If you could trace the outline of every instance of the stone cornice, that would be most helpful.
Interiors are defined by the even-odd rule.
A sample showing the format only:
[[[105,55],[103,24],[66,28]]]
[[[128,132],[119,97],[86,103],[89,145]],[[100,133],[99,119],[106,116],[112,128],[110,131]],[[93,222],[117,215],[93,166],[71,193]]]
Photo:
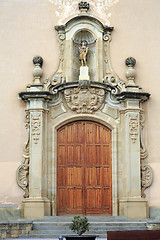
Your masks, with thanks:
[[[51,100],[51,99],[53,95],[54,94],[49,93],[51,92],[45,91],[33,91],[31,92],[21,92],[19,93],[19,97],[24,101],[29,101],[31,99],[37,98],[41,98],[47,100]]]
[[[118,101],[119,99],[119,101],[122,100],[131,99],[140,100],[141,102],[145,101],[149,99],[150,95],[149,93],[137,92],[122,92],[120,93],[115,95]]]
[[[113,92],[117,93],[116,92],[116,88],[111,85],[107,83],[105,83],[94,81],[83,80],[81,81],[77,81],[69,82],[57,85],[51,88],[52,89],[52,93],[55,94],[58,92],[62,91],[69,88],[74,88],[78,87],[83,89],[92,87],[93,88],[100,88],[106,90],[104,91]]]

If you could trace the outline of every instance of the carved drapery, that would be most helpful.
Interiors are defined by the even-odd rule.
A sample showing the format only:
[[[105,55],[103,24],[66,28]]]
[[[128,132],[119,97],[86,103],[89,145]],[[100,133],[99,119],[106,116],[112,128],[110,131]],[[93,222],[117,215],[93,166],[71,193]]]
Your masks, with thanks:
[[[24,198],[28,198],[29,196],[29,163],[30,159],[29,152],[30,134],[30,116],[28,110],[26,113],[25,124],[25,126],[27,130],[27,141],[25,143],[22,158],[23,156],[23,159],[21,165],[18,167],[16,175],[17,183],[19,186],[19,187],[23,189],[25,193],[24,196]]]
[[[143,133],[145,118],[143,112],[141,112],[140,115],[140,145],[141,161],[141,193],[142,197],[146,198],[146,194],[144,193],[145,189],[146,189],[151,186],[153,177],[152,170],[152,169],[148,164],[147,158],[148,154],[147,150],[143,141]]]

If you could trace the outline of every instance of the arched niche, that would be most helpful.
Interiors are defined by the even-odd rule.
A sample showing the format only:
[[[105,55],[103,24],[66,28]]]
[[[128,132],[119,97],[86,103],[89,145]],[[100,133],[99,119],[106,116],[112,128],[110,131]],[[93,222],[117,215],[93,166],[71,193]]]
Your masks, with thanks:
[[[105,60],[109,58],[109,49],[110,35],[113,28],[104,25],[99,21],[93,17],[86,15],[78,16],[70,20],[64,25],[56,26],[55,28],[58,33],[58,39],[60,43],[60,60],[58,68],[56,72],[52,75],[52,79],[57,85],[57,78],[60,83],[64,81],[69,82],[78,81],[79,77],[80,66],[79,57],[79,48],[81,45],[81,40],[87,41],[89,49],[87,57],[87,64],[89,68],[89,76],[91,81],[96,81],[101,82],[105,79],[106,73],[111,75],[112,70],[110,62]]]
[[[77,81],[79,78],[80,72],[80,68],[81,64],[79,58],[79,50],[81,46],[82,41],[86,41],[88,44],[88,48],[89,48],[87,56],[87,65],[89,69],[89,74],[91,82],[92,81],[96,81],[96,39],[92,32],[91,32],[86,29],[82,29],[74,34],[73,39],[72,57],[73,61],[72,70],[72,79],[73,81]]]

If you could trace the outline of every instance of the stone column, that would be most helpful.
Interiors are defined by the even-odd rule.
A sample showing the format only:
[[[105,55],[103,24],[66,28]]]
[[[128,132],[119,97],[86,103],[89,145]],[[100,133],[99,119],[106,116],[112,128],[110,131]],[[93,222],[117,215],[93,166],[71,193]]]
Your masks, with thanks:
[[[129,58],[126,60],[126,64],[128,67],[126,74],[128,80],[128,84],[126,86],[126,91],[121,93],[117,95],[122,104],[121,115],[121,121],[122,133],[121,140],[122,144],[123,172],[123,176],[124,188],[121,194],[119,202],[119,214],[125,216],[129,218],[148,218],[148,207],[146,198],[141,198],[141,169],[140,136],[141,133],[140,128],[140,114],[142,110],[140,103],[148,99],[150,94],[146,93],[142,93],[141,89],[134,83],[136,71],[133,68],[136,62],[134,58]]]
[[[45,123],[46,125],[45,117],[47,113],[47,102],[49,98],[50,93],[43,90],[43,84],[41,84],[40,79],[42,75],[42,71],[41,67],[44,60],[40,57],[36,57],[32,60],[35,65],[33,72],[34,79],[33,80],[33,84],[27,88],[27,92],[23,92],[19,94],[21,98],[27,102],[27,111],[29,112],[30,120],[30,136],[29,155],[30,159],[29,164],[29,197],[24,200],[23,203],[24,218],[31,219],[42,219],[46,215],[50,215],[50,202],[45,195],[44,183],[45,179],[45,174],[47,174],[43,171],[44,167],[43,168],[44,164],[47,164],[47,159],[44,158],[45,154],[45,143],[46,145],[45,136]]]

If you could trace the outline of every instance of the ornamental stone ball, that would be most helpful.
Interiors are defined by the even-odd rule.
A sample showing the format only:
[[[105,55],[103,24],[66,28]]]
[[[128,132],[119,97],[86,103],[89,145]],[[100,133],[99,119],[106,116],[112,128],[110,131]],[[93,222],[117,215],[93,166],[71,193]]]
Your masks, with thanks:
[[[126,77],[128,80],[128,84],[126,85],[133,85],[131,86],[135,85],[135,84],[134,80],[136,75],[136,71],[135,71],[134,67],[136,63],[136,60],[132,57],[128,57],[125,62],[125,63],[128,68],[126,72]]]
[[[42,76],[43,72],[42,67],[41,69],[43,62],[43,58],[40,56],[36,56],[33,58],[33,62],[35,66],[33,70],[33,77],[34,75],[33,83],[36,84],[40,84],[40,80]]]
[[[34,65],[39,64],[41,68],[43,64],[43,58],[40,56],[35,56],[33,59],[33,61]]]
[[[136,63],[136,59],[132,57],[128,57],[125,61],[125,63],[128,67],[132,66],[130,67],[134,67]]]

